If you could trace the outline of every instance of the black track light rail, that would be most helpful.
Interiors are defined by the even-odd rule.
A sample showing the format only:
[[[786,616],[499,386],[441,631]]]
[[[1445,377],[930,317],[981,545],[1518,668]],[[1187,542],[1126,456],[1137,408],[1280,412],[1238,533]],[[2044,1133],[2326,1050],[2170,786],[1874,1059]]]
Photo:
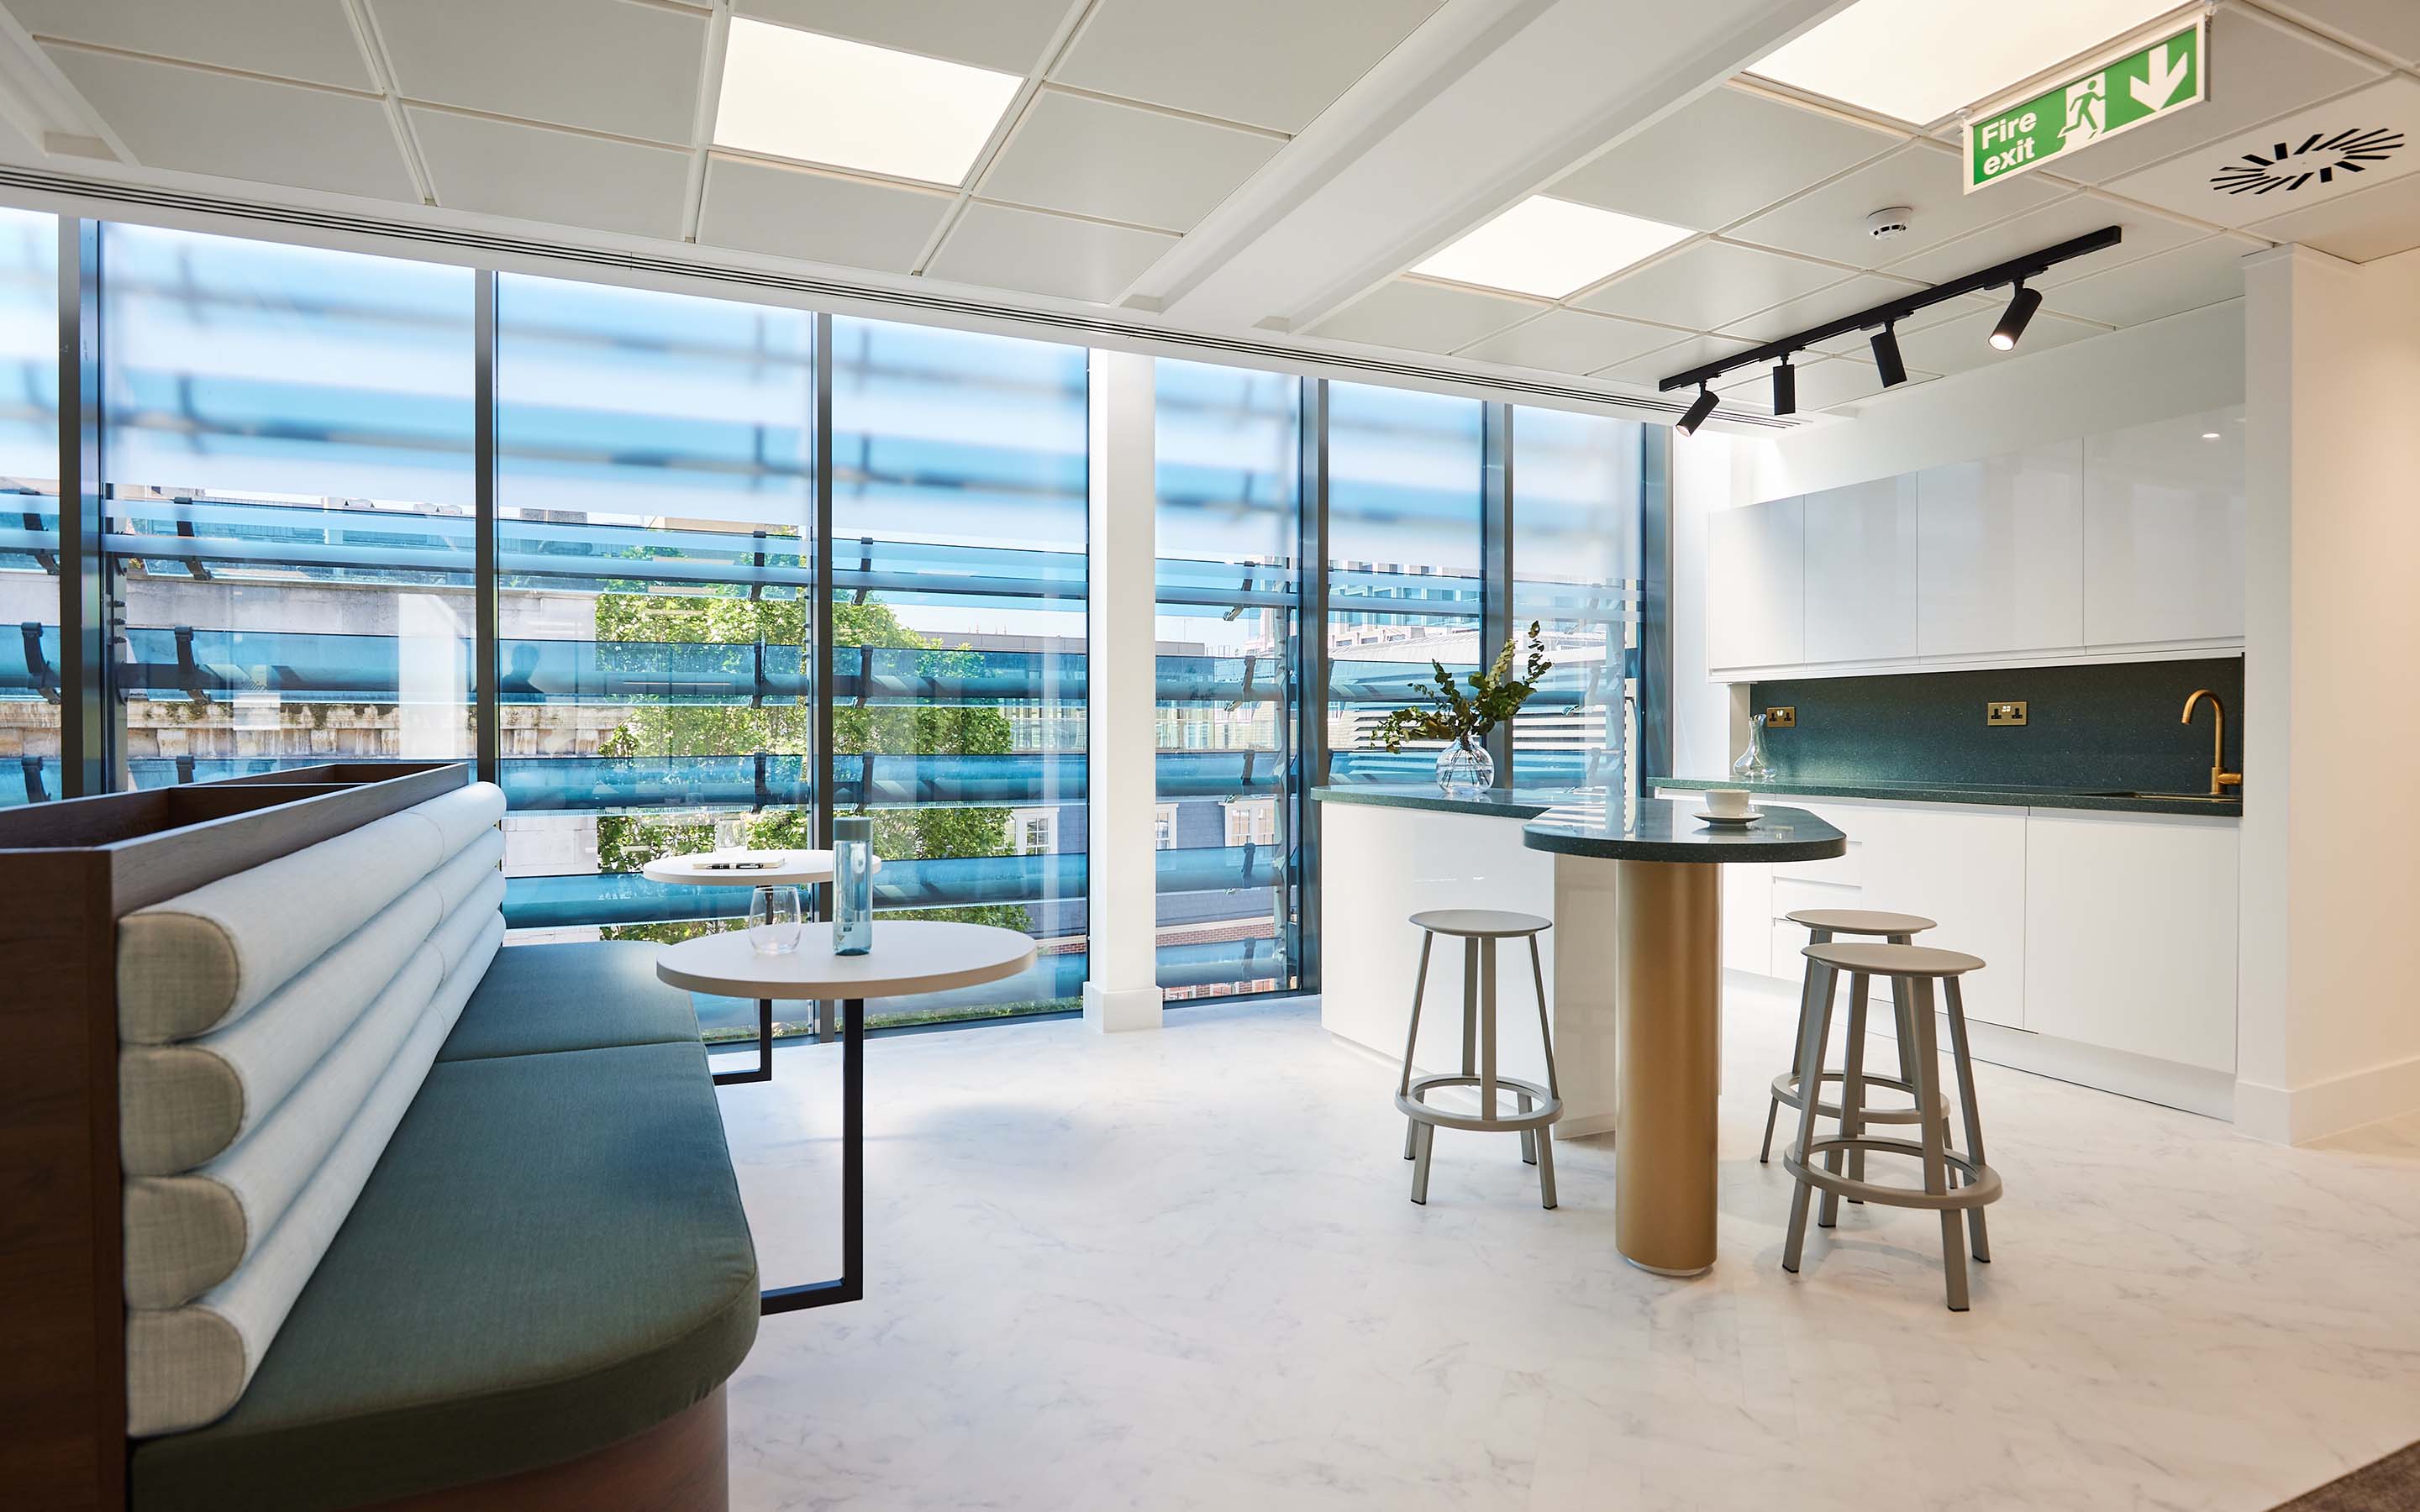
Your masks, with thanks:
[[[1774,363],[1837,336],[1888,325],[1925,308],[1977,292],[2035,277],[2055,265],[2119,244],[2123,228],[2115,224],[1791,335],[1661,380],[1658,392],[1699,386],[1737,369]]]

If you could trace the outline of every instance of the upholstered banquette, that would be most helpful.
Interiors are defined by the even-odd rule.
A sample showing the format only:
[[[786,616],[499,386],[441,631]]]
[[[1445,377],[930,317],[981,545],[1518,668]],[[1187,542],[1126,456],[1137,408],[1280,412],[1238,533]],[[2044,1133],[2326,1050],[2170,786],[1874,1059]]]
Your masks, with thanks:
[[[722,1504],[721,1385],[752,1346],[758,1308],[756,1270],[691,1006],[654,979],[650,945],[604,942],[503,948],[502,792],[453,768],[373,802],[361,795],[409,778],[294,790],[290,807],[351,795],[350,819],[286,825],[300,844],[230,849],[203,824],[189,840],[245,864],[184,866],[209,878],[114,915],[110,961],[122,1351],[121,1487],[90,1502],[149,1509],[557,1504],[706,1506]],[[257,827],[279,804],[234,816]]]

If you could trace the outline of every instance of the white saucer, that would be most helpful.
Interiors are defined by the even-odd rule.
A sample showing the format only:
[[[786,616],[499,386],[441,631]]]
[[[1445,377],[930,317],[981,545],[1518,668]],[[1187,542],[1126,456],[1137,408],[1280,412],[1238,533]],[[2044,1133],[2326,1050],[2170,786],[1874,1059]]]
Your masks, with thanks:
[[[1751,809],[1747,813],[1737,815],[1717,815],[1709,810],[1699,810],[1695,815],[1701,823],[1720,827],[1745,827],[1765,817],[1761,810]]]

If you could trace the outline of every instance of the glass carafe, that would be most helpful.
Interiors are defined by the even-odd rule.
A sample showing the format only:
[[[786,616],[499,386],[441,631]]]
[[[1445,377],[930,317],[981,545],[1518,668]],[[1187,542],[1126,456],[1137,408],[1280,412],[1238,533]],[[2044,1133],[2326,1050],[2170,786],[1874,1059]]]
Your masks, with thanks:
[[[1732,775],[1737,780],[1752,783],[1769,781],[1773,775],[1766,756],[1764,739],[1767,716],[1760,713],[1750,717],[1747,745],[1732,764]]]

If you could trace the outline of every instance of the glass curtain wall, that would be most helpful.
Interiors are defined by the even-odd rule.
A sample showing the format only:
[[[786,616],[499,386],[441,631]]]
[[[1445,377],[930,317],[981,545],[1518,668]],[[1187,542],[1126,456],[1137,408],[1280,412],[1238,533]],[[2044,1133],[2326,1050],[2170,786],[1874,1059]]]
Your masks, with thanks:
[[[1642,606],[1641,548],[1644,425],[1629,420],[1517,406],[1512,411],[1512,626],[1518,631],[1539,622],[1554,669],[1513,722],[1512,781],[1526,786],[1632,788],[1636,780],[1637,657]]]
[[[61,795],[59,628],[56,256],[58,226],[50,215],[0,208],[0,491],[8,495],[0,513],[0,807]]]
[[[1415,781],[1432,779],[1437,746],[1432,742],[1389,755],[1372,736],[1375,724],[1391,709],[1416,700],[1410,685],[1431,679],[1434,660],[1460,677],[1474,670],[1481,659],[1482,539],[1482,406],[1478,400],[1333,381],[1328,385],[1328,677],[1326,724],[1332,783]]]
[[[118,785],[148,788],[337,760],[465,758],[473,752],[473,274],[464,269],[111,223],[102,229],[101,313],[107,584],[120,605],[114,658]]]
[[[1169,1000],[1292,990],[1299,956],[1293,871],[1298,691],[1293,685],[1293,638],[1300,631],[1301,379],[1280,375],[1162,359],[1156,363],[1157,980]]]
[[[1004,982],[873,1005],[874,1024],[1073,1010],[1086,973],[1086,669],[1089,437],[1087,352],[1080,347],[861,319],[834,319],[832,333],[832,700],[834,813],[872,815],[876,853],[886,861],[874,879],[876,912],[890,917],[955,918],[1029,931],[1040,944],[1035,967]]]

